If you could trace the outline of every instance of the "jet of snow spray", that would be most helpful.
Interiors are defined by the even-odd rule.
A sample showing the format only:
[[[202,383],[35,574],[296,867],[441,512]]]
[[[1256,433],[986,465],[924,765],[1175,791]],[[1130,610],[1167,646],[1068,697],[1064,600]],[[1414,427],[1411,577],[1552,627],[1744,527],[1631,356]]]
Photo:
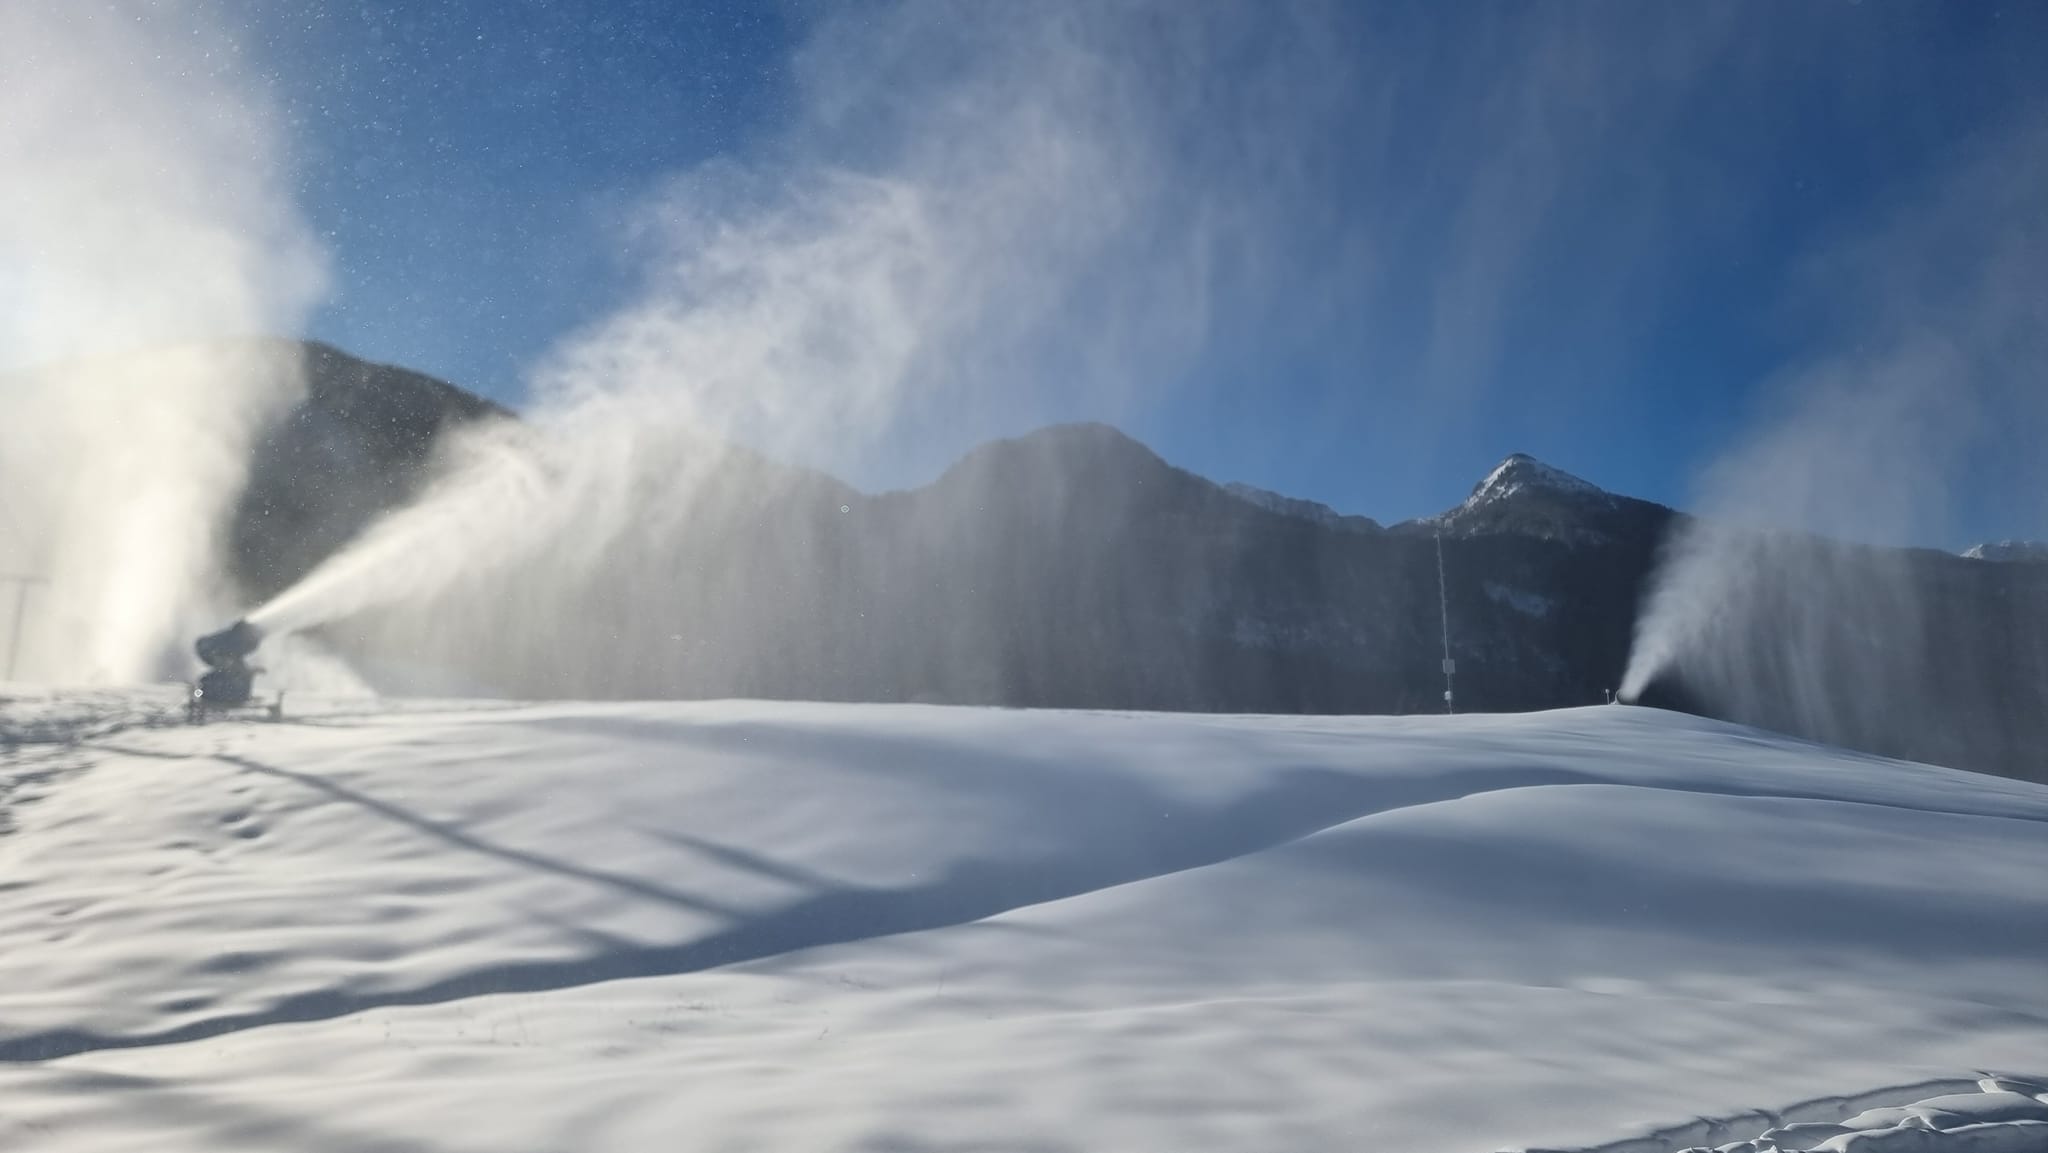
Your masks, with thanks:
[[[1842,542],[1908,545],[1937,536],[1965,482],[2009,496],[2006,515],[2042,517],[2044,476],[2039,459],[1999,459],[1992,450],[2000,443],[2040,444],[2048,435],[2048,395],[2038,376],[2048,350],[2048,227],[2038,209],[2048,195],[2048,139],[2028,130],[1992,138],[1857,243],[1820,253],[1810,262],[1807,287],[1827,311],[1835,352],[1787,373],[1775,389],[1781,408],[1707,472],[1697,504],[1702,517],[1681,527],[1668,544],[1638,629],[1620,696],[1631,701],[1667,680],[1736,719],[1796,725],[1802,732],[1867,747],[1912,726],[1911,709],[1945,686],[1929,678],[1990,677],[1987,654],[1955,651],[1965,641],[1931,632],[1934,590],[1907,555]],[[1993,692],[2000,686],[1971,680],[1970,691]]]
[[[685,543],[705,520],[741,515],[728,488],[713,482],[750,458],[737,444],[805,464],[858,471],[883,456],[936,455],[956,445],[910,434],[940,424],[952,438],[983,436],[1054,415],[1116,416],[1135,396],[1133,380],[1170,378],[1202,347],[1213,252],[1269,222],[1222,199],[1258,193],[1190,176],[1180,131],[1198,113],[1218,124],[1209,55],[1243,49],[1246,28],[1285,28],[1253,7],[1216,7],[1159,21],[1164,5],[1015,4],[973,11],[912,2],[824,23],[799,55],[798,124],[771,150],[682,175],[652,198],[627,235],[648,266],[638,303],[570,339],[533,372],[524,423],[477,429],[453,447],[440,482],[249,617],[273,635],[338,622],[424,661],[471,662],[507,631],[554,638],[536,647],[556,662],[600,642],[616,660],[659,663],[677,638],[568,622],[597,573],[642,604],[673,597],[701,562]],[[1229,161],[1252,173],[1283,169],[1234,152]],[[1306,27],[1288,48],[1318,48]],[[1198,66],[1158,69],[1162,57]]]
[[[288,345],[210,339],[293,328],[319,292],[324,264],[286,195],[276,119],[261,89],[238,69],[239,53],[201,4],[176,0],[146,5],[67,0],[13,0],[0,13],[0,277],[0,573],[40,578],[9,647],[18,650],[20,677],[43,681],[142,680],[185,668],[182,638],[226,603],[219,559],[220,521],[241,484],[249,440],[265,418],[291,399],[298,364]]]

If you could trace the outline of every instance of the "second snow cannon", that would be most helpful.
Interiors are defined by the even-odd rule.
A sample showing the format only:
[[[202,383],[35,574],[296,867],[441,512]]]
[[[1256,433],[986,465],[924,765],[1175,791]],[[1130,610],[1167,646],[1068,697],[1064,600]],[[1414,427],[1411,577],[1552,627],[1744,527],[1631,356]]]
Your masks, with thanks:
[[[248,704],[252,696],[255,675],[259,670],[247,663],[263,640],[263,631],[246,620],[241,620],[220,631],[200,637],[195,643],[194,650],[197,656],[209,669],[199,677],[192,691],[191,710],[197,716],[208,710],[240,707]]]

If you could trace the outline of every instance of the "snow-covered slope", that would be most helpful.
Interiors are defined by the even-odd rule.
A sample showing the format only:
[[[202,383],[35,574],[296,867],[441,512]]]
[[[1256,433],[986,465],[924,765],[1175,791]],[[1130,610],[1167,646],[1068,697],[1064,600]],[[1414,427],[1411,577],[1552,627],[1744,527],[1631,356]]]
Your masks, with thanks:
[[[1515,717],[1269,718],[746,703],[375,707],[331,703],[298,723],[147,727],[169,700],[9,703],[5,768],[0,855],[0,1146],[61,1150],[1348,1149],[1421,1153],[1633,1142],[1630,1153],[1694,1143],[1666,1124],[1899,1085],[1964,1087],[1984,1069],[2039,1074],[2048,1055],[2048,788],[1838,752],[1673,714],[1617,707]]]

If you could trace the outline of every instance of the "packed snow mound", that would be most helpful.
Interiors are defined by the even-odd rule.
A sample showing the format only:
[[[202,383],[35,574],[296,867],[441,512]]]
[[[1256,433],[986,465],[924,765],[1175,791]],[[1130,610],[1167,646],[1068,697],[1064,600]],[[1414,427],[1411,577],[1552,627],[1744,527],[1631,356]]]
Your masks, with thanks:
[[[1936,1082],[1877,1090],[1854,1097],[1835,1097],[1803,1102],[1783,1110],[1725,1119],[1700,1119],[1654,1135],[1606,1144],[1577,1153],[1664,1153],[1683,1145],[1676,1153],[2034,1153],[2048,1147],[2048,1079],[1999,1074],[1957,1084]],[[1916,1091],[1936,1094],[1901,1105],[1870,1103],[1910,1096]],[[1731,1132],[1768,1126],[1751,1139],[1724,1140]]]
[[[38,710],[40,735],[73,714],[77,739],[7,745],[0,775],[41,778],[0,842],[0,1145],[59,1150],[397,1149],[401,1150],[1351,1148],[1428,1153],[1651,1140],[1657,1118],[1742,1115],[1784,1101],[1905,1083],[1933,1088],[1830,1113],[1831,1124],[1880,1104],[1926,1105],[1926,1117],[2019,1126],[2022,1114],[1943,1103],[1979,1071],[2048,1065],[2048,788],[1848,754],[1679,715],[1614,706],[1517,717],[1238,717],[734,702],[530,705],[319,703],[289,722],[157,727],[154,700]]]

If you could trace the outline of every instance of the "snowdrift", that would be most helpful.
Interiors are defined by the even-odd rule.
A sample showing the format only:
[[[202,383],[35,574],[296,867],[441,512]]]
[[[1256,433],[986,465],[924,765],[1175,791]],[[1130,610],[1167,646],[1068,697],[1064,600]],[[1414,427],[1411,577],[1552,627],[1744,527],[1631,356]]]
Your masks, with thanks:
[[[1833,750],[1675,714],[1617,707],[1509,717],[1276,718],[750,703],[532,705],[328,703],[288,724],[150,725],[165,701],[104,694],[12,700],[0,715],[0,1146],[63,1150],[1354,1149],[1404,1153],[1598,1147],[1635,1153],[1752,1139],[1796,1116],[1829,1150],[1962,1149],[1929,1120],[1846,1127],[1859,1111],[1968,1091],[1995,1074],[2017,1094],[2048,1064],[2048,788]],[[1971,1123],[2032,1126],[2018,1113]]]

